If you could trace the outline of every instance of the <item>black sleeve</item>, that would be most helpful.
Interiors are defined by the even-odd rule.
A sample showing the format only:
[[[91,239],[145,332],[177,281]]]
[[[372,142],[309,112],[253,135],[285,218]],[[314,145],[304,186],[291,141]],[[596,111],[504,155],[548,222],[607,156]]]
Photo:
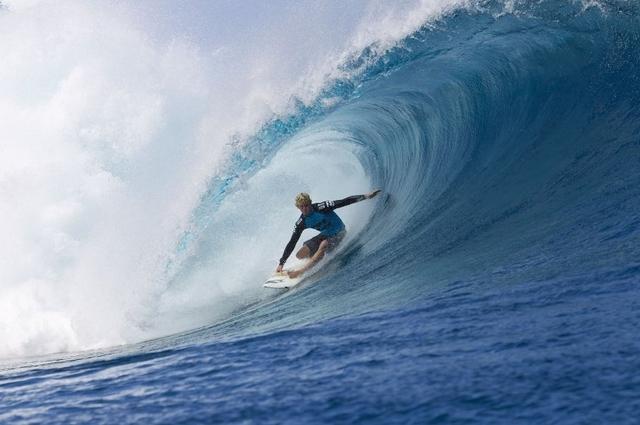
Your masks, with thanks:
[[[285,248],[282,256],[279,262],[280,265],[284,265],[293,250],[301,235],[305,227],[303,218],[302,217],[296,222],[295,226],[294,231],[290,239]]]
[[[343,207],[366,199],[366,195],[355,195],[343,199],[332,201],[325,201],[317,204],[317,209],[320,211],[328,211]]]

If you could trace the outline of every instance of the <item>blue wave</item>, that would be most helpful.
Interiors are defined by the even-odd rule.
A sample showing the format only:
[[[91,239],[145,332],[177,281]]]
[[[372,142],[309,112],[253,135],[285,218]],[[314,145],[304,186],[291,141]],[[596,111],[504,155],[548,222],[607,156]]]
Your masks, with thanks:
[[[346,71],[362,70],[328,88],[312,106],[300,106],[298,114],[271,122],[232,160],[229,176],[215,183],[203,203],[210,215],[239,178],[267,166],[272,155],[302,128],[313,126],[316,131],[333,131],[342,135],[344,144],[361,146],[361,159],[373,183],[387,193],[368,226],[339,261],[341,268],[327,279],[344,284],[358,280],[367,292],[357,291],[352,295],[364,309],[389,306],[392,298],[399,304],[422,294],[426,275],[432,283],[471,278],[478,273],[505,282],[595,273],[594,268],[622,268],[637,251],[632,241],[637,235],[637,213],[622,217],[615,211],[637,211],[637,148],[640,123],[636,106],[640,97],[640,83],[637,77],[640,50],[637,11],[628,3],[613,3],[599,7],[544,2],[515,14],[504,14],[500,3],[488,3],[484,12],[461,11],[417,33],[373,62],[370,50],[346,65]],[[619,247],[625,240],[630,253],[620,256]],[[386,293],[392,283],[394,295],[382,297],[375,290]],[[323,99],[341,99],[325,108]],[[334,310],[332,316],[347,312]]]
[[[194,228],[202,227],[239,182],[270,166],[271,158],[303,129],[338,133],[344,146],[358,146],[359,157],[373,185],[384,189],[366,228],[335,257],[312,286],[233,313],[225,322],[107,354],[116,359],[106,365],[86,358],[79,366],[48,366],[34,372],[18,371],[9,376],[6,400],[30,404],[17,393],[28,379],[79,381],[78,387],[33,389],[29,397],[46,394],[48,400],[109,401],[110,421],[233,422],[501,423],[596,422],[632,423],[640,412],[635,374],[638,367],[637,304],[640,273],[640,9],[632,2],[601,2],[585,7],[582,3],[545,1],[512,5],[517,10],[505,11],[502,3],[486,2],[479,11],[459,11],[417,32],[380,57],[367,50],[344,67],[352,76],[329,87],[312,106],[300,105],[297,114],[270,123],[238,151],[225,173],[212,183],[194,217]],[[37,405],[19,417],[64,423],[78,413],[73,407],[52,412]],[[138,403],[136,394],[150,394],[146,401]]]

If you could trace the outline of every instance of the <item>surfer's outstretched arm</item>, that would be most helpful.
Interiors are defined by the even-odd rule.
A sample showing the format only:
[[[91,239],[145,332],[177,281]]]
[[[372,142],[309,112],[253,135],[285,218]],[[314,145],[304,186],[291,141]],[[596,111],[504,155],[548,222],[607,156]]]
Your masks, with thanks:
[[[366,194],[349,196],[349,197],[343,199],[331,201],[325,201],[319,204],[318,205],[319,210],[332,210],[353,204],[354,203],[362,201],[366,199],[370,199],[376,196],[376,195],[382,190],[378,189]]]

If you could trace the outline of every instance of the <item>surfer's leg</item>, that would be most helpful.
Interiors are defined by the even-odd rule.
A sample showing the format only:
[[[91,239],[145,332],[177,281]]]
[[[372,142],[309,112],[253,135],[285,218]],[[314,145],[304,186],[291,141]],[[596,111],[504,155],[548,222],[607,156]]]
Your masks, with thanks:
[[[324,256],[326,251],[329,246],[329,241],[325,239],[320,244],[315,254],[311,258],[299,271],[304,272],[312,267],[320,261]]]
[[[302,259],[307,258],[311,256],[311,252],[308,246],[304,245],[303,245],[301,249],[297,251],[296,256],[298,259]]]
[[[311,257],[317,252],[321,243],[325,238],[323,235],[320,234],[306,241],[305,241],[301,249],[295,254],[298,259],[303,259]]]
[[[329,246],[329,241],[325,239],[320,242],[320,243],[316,251],[308,262],[302,267],[298,270],[292,270],[288,271],[288,276],[291,278],[295,278],[301,275],[320,261],[324,256]]]

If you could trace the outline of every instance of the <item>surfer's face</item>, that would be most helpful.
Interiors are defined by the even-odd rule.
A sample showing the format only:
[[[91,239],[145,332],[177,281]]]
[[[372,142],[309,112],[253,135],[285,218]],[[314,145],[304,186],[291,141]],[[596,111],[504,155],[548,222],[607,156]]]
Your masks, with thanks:
[[[311,212],[311,204],[305,204],[307,205],[302,205],[298,206],[299,210],[303,213],[302,214],[306,216],[310,214]]]

